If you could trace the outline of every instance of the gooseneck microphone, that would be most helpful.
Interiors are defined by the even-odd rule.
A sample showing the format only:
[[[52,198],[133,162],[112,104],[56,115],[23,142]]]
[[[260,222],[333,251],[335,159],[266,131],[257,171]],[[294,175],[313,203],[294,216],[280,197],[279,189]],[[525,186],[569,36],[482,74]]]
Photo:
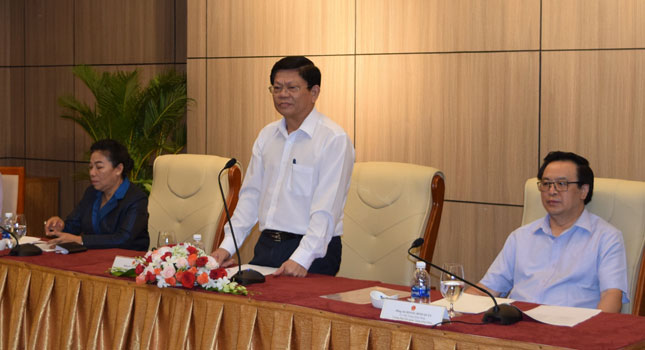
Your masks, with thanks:
[[[424,240],[423,238],[417,238],[408,250],[408,254],[417,259],[425,262],[429,265],[442,272],[452,275],[457,279],[481,291],[490,297],[494,301],[494,306],[485,312],[483,318],[483,323],[498,323],[504,325],[510,325],[522,320],[522,314],[520,310],[509,304],[504,304],[498,305],[498,304],[495,298],[490,292],[483,288],[447,271],[416,255],[411,252],[412,249],[419,247],[423,244]]]
[[[1,227],[2,231],[8,234],[16,241],[16,245],[10,250],[10,255],[15,256],[34,256],[42,254],[42,250],[38,247],[32,244],[26,244],[20,245],[19,240],[16,235],[12,231],[8,230],[4,227]]]
[[[265,282],[265,277],[257,271],[251,269],[241,270],[241,258],[238,246],[231,222],[229,211],[225,196],[222,188],[221,177],[222,172],[234,166],[237,162],[235,158],[231,158],[224,167],[218,174],[218,182],[228,223],[233,239],[238,262],[238,272],[230,279],[244,286],[256,283],[261,283]]]

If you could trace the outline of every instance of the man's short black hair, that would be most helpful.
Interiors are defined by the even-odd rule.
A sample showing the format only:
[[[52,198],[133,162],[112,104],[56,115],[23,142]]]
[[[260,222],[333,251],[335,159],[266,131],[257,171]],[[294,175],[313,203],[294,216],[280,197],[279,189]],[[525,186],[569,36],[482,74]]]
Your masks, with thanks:
[[[110,161],[113,167],[117,167],[119,164],[123,164],[123,169],[121,176],[124,180],[133,168],[134,163],[128,152],[127,148],[120,143],[112,139],[103,139],[95,142],[90,148],[90,152],[93,153],[99,151]]]
[[[281,70],[297,70],[299,74],[307,83],[307,88],[310,89],[316,85],[320,86],[321,82],[321,71],[316,67],[312,61],[303,56],[287,56],[276,62],[273,67],[270,74],[270,82],[273,86],[276,73]]]
[[[570,161],[577,165],[578,188],[585,184],[589,185],[589,190],[584,201],[585,205],[589,203],[592,197],[594,184],[594,175],[592,169],[590,168],[588,160],[583,157],[571,152],[554,151],[547,154],[547,155],[544,159],[543,163],[538,172],[537,176],[539,180],[541,180],[546,167],[550,163],[556,161]]]

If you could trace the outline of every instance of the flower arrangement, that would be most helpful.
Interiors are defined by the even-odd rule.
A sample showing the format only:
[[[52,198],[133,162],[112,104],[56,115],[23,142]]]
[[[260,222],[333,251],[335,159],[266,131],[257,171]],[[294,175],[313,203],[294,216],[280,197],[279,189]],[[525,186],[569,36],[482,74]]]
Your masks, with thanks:
[[[228,279],[226,270],[220,267],[213,257],[209,256],[202,250],[188,243],[180,243],[180,244],[165,246],[152,251],[148,251],[144,256],[135,259],[136,266],[133,273],[128,274],[124,272],[110,271],[115,275],[135,275],[137,284],[155,284],[160,288],[176,286],[191,289],[195,287],[200,287],[206,290],[226,293],[247,295],[248,293],[245,287]]]

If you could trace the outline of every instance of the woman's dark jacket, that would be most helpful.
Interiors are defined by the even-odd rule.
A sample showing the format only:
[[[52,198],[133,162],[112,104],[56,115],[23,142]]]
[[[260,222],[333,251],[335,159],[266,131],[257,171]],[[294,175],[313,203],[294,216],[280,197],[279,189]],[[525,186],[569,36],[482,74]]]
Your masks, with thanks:
[[[70,233],[82,236],[83,245],[91,249],[117,248],[144,251],[148,250],[149,245],[148,222],[148,198],[145,193],[131,182],[124,195],[117,191],[113,196],[116,201],[109,200],[104,206],[103,210],[109,211],[98,223],[98,232],[96,232],[92,222],[94,201],[102,194],[90,186],[79,203],[65,221],[64,231]]]

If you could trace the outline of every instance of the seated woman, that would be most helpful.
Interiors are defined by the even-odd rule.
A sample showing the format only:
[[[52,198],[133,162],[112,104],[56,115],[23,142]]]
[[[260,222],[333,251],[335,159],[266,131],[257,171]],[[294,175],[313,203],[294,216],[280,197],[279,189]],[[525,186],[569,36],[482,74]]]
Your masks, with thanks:
[[[98,141],[91,146],[91,155],[89,167],[89,173],[92,186],[89,186],[80,202],[65,221],[56,216],[52,217],[45,222],[46,235],[55,237],[48,242],[55,244],[66,242],[75,242],[92,249],[118,248],[145,251],[149,247],[148,221],[148,199],[145,193],[129,181],[126,176],[132,168],[133,161],[124,146],[114,140],[106,139]]]

